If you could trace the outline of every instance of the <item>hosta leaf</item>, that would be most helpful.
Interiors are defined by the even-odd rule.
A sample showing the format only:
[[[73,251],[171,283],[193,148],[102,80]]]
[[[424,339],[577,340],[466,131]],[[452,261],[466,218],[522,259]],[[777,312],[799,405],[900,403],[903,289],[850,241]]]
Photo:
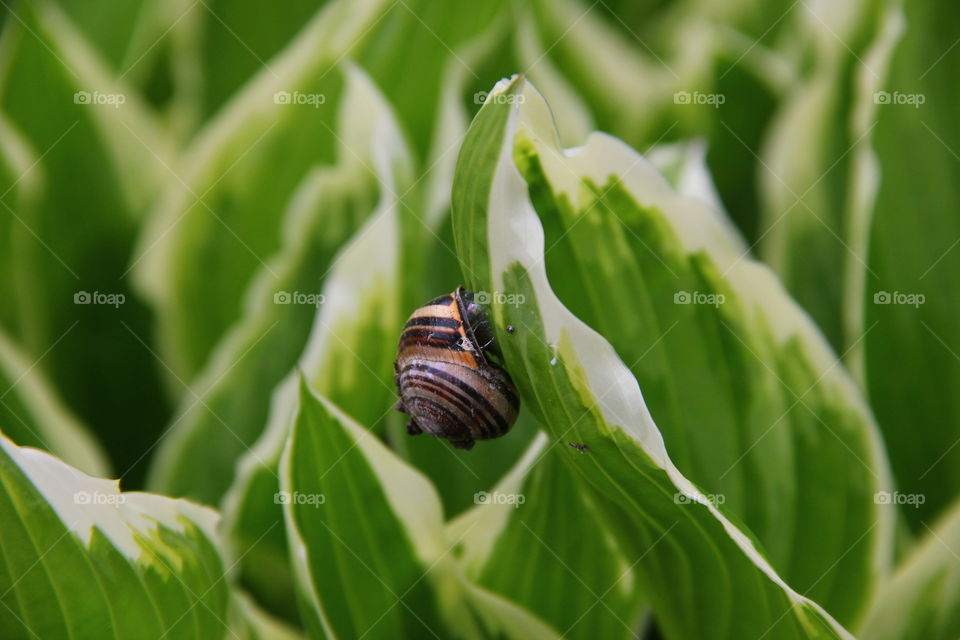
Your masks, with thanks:
[[[698,199],[718,212],[723,211],[723,204],[715,186],[706,163],[707,150],[705,141],[695,140],[690,142],[666,144],[653,147],[646,154],[647,158],[678,193],[688,197]],[[729,228],[732,242],[736,242],[736,233],[729,220],[721,216],[718,221]],[[741,242],[739,247],[744,248]]]
[[[960,506],[955,505],[940,518],[935,526],[926,528],[920,541],[903,559],[897,570],[881,589],[859,634],[863,640],[947,640],[960,636]]]
[[[35,368],[8,336],[0,329],[0,428],[10,437],[23,445],[46,449],[68,463],[87,473],[100,476],[107,474],[108,465],[105,455],[86,429],[63,404],[41,372]]]
[[[374,28],[364,34],[352,54],[382,88],[396,110],[405,130],[409,133],[418,158],[425,158],[434,140],[432,135],[443,106],[437,98],[443,94],[448,67],[456,66],[473,82],[483,68],[482,63],[491,53],[488,48],[478,57],[471,56],[470,45],[489,36],[491,30],[498,30],[511,3],[504,0],[491,0],[480,4],[466,0],[450,0],[440,3],[424,0],[406,0],[388,4]]]
[[[379,469],[370,457],[375,456],[381,464],[402,465],[375,438],[341,414],[334,414],[305,388],[300,391],[299,407],[280,471],[282,496],[291,496],[290,503],[284,506],[294,565],[304,591],[313,597],[318,626],[312,626],[311,614],[304,612],[314,637],[322,627],[329,637],[428,637],[440,622],[427,582],[421,582],[420,560],[427,561],[439,557],[443,549],[440,505],[428,482],[408,469]],[[417,516],[402,524],[400,518],[409,514]],[[407,504],[394,506],[392,502],[403,500]],[[314,501],[300,503],[301,498]]]
[[[246,310],[238,324],[226,335],[184,400],[171,432],[158,453],[152,475],[152,487],[164,493],[188,496],[215,504],[231,484],[237,459],[254,443],[266,424],[270,400],[269,393],[293,368],[304,347],[316,310],[343,292],[320,290],[321,280],[333,267],[338,248],[372,215],[396,216],[397,194],[406,190],[412,174],[411,161],[389,107],[363,72],[352,66],[347,73],[347,85],[340,108],[340,162],[336,167],[314,169],[292,198],[285,215],[284,243],[277,255],[261,269],[247,294]],[[373,300],[367,302],[372,314],[384,323],[392,319],[386,297],[377,309]],[[353,385],[342,369],[335,376],[336,384]],[[200,479],[184,471],[202,465],[207,471]],[[376,375],[389,377],[388,365]],[[353,344],[352,349],[363,350],[363,344]]]
[[[423,224],[435,232],[442,226],[449,226],[450,192],[459,149],[469,124],[469,115],[464,103],[464,95],[474,79],[472,69],[491,56],[503,36],[503,30],[494,25],[475,37],[465,42],[445,64],[439,89],[430,149],[427,155],[427,167],[418,181],[422,181],[425,190]],[[440,251],[442,255],[455,255],[449,248],[453,244],[448,244]],[[450,239],[442,235],[441,240],[446,244]],[[425,277],[436,276],[428,271]]]
[[[707,144],[709,168],[731,218],[751,246],[758,242],[762,233],[758,183],[763,176],[756,168],[757,159],[777,108],[786,91],[796,79],[796,70],[774,52],[768,51],[744,34],[736,34],[739,47],[725,50],[716,63],[717,78],[711,83],[686,85],[684,91],[724,97],[721,105],[683,105],[675,109],[712,112]],[[751,63],[751,53],[761,57],[762,63]],[[779,14],[770,20],[771,25],[783,15]]]
[[[876,122],[874,92],[881,87],[891,53],[903,26],[899,3],[878,1],[837,5],[829,3],[806,5],[800,16],[800,29],[810,34],[812,65],[802,81],[796,82],[775,117],[761,153],[760,183],[764,216],[760,231],[763,258],[776,269],[791,294],[807,309],[838,352],[858,343],[866,327],[849,324],[847,299],[857,299],[846,291],[855,275],[868,272],[865,239],[866,225],[855,223],[857,207],[874,196],[878,181],[871,163],[862,157],[868,150]]]
[[[58,2],[62,9],[91,42],[95,43],[107,62],[121,75],[130,68],[123,64],[124,58],[138,35],[138,23],[145,15],[151,14],[152,5],[159,4],[154,0],[137,0],[125,3],[121,6],[112,5],[108,0],[89,0],[82,5],[69,2]],[[157,33],[154,37],[161,35]]]
[[[573,144],[584,138],[594,128],[591,114],[585,104],[548,57],[549,51],[541,41],[532,10],[520,11],[514,38],[519,67],[527,70],[527,75],[541,90],[550,103],[557,120],[562,144]]]
[[[399,308],[402,212],[393,189],[403,171],[402,152],[396,130],[383,123],[371,151],[381,172],[380,199],[374,214],[334,258],[322,290],[324,303],[315,314],[308,342],[297,364],[315,390],[336,401],[355,418],[381,432],[384,419],[393,412],[394,396],[392,363],[395,353],[395,332],[402,323]],[[297,375],[291,371],[272,393],[262,436],[239,460],[236,480],[225,500],[226,528],[243,555],[243,573],[253,594],[288,617],[295,617],[280,504],[273,501],[278,489],[278,464],[297,403]]]
[[[141,95],[114,74],[99,52],[84,37],[70,19],[55,3],[41,3],[38,13],[38,23],[54,46],[53,55],[70,61],[68,70],[74,77],[78,91],[95,96],[97,92],[106,96],[122,97],[122,102],[116,106],[89,109],[92,121],[110,157],[119,185],[133,215],[140,216],[169,174],[168,163],[172,162],[173,150],[158,122],[144,103]]]
[[[29,144],[7,117],[0,113],[0,194],[0,253],[0,295],[6,303],[0,309],[0,325],[12,336],[23,342],[35,340],[36,329],[30,321],[38,301],[30,271],[22,258],[25,248],[30,241],[30,225],[34,220],[42,181],[39,171],[30,171],[39,160]]]
[[[489,3],[466,12],[416,0],[393,4],[382,2],[329,2],[287,46],[272,58],[263,57],[276,45],[274,31],[266,32],[243,6],[232,9],[219,21],[218,7],[210,7],[211,40],[226,39],[234,12],[239,25],[235,39],[249,29],[256,31],[250,50],[263,58],[265,66],[228,102],[197,136],[185,154],[186,170],[172,180],[163,200],[155,209],[135,256],[137,281],[160,312],[159,328],[164,358],[180,378],[189,379],[198,372],[220,336],[240,312],[239,298],[250,276],[276,246],[277,216],[273,216],[303,175],[318,161],[329,162],[336,135],[332,129],[330,110],[340,89],[330,68],[348,53],[382,86],[418,146],[435,143],[428,130],[438,118],[435,106],[444,69],[453,59],[471,75],[474,62],[451,50],[486,31],[501,3]],[[320,108],[272,105],[276,91],[326,98]],[[250,65],[231,65],[222,71],[225,84],[234,85]],[[455,158],[455,140],[439,153]],[[284,16],[276,31],[289,27],[289,16]],[[199,267],[209,276],[200,280],[193,277]],[[213,91],[220,92],[220,80],[215,80]]]
[[[232,2],[225,0],[212,0],[196,5],[186,4],[175,17],[196,20],[200,88],[202,95],[201,118],[209,118],[240,89],[251,76],[273,69],[276,63],[274,56],[299,34],[323,3],[297,2],[285,5],[262,5],[251,2]]]
[[[871,401],[887,441],[898,486],[904,494],[923,495],[924,501],[918,509],[908,508],[903,511],[916,530],[954,500],[960,492],[960,378],[960,342],[956,328],[960,317],[960,299],[954,294],[960,269],[960,189],[956,177],[960,140],[955,109],[960,93],[955,74],[960,61],[958,9],[954,4],[906,2],[906,31],[894,54],[885,88],[877,96],[874,148],[882,179],[873,204],[868,263],[873,273],[867,279],[861,302],[865,310],[864,329],[870,329],[864,341],[865,378]]]
[[[218,517],[214,511],[190,503],[147,493],[119,492],[118,481],[90,477],[43,451],[19,447],[0,434],[0,519],[3,523],[0,538],[0,624],[4,638],[109,638],[164,637],[208,639],[225,636],[228,594],[223,561],[213,529]]]
[[[369,432],[326,401],[318,398],[302,383],[299,404],[281,464],[281,485],[288,536],[307,626],[313,637],[456,637],[557,638],[558,634],[524,609],[463,579],[449,553],[457,542],[445,540],[439,497],[426,477],[404,463]]]
[[[266,266],[265,260],[280,246],[280,211],[316,163],[332,163],[336,137],[331,120],[343,84],[334,68],[375,18],[383,2],[334,2],[321,8],[294,39],[263,68],[196,134],[144,227],[131,263],[137,285],[156,308],[161,356],[174,377],[189,381],[198,373],[226,329],[234,323],[242,311],[243,294],[255,273]]]
[[[767,273],[745,257],[745,249],[707,193],[690,199],[673,197],[642,159],[597,136],[591,149],[565,166],[542,141],[553,137],[547,129],[531,134],[545,151],[517,151],[546,224],[550,250],[546,257],[547,269],[562,276],[556,290],[578,315],[602,331],[645,389],[674,461],[693,481],[726,500],[726,506],[743,518],[763,544],[772,562],[794,586],[823,603],[844,620],[852,620],[868,596],[875,571],[882,572],[888,559],[891,513],[889,506],[873,505],[873,492],[886,487],[889,478],[876,428],[857,391],[815,329]],[[850,518],[831,530],[809,525],[826,511]],[[854,470],[839,483],[825,471],[838,458]],[[639,256],[624,262],[596,255],[596,246],[617,247],[621,255]],[[619,161],[587,175],[583,173],[619,151]],[[798,486],[821,500],[793,502]],[[626,189],[613,184],[597,187],[618,171]],[[699,303],[694,297],[717,301],[716,308]],[[684,188],[693,193],[707,189],[704,185]],[[665,222],[655,211],[672,211]],[[583,176],[583,189],[569,177]],[[645,206],[630,205],[634,198]]]
[[[545,102],[522,78],[500,84],[472,126],[462,152],[453,195],[458,249],[468,265],[467,280],[475,289],[500,292],[493,307],[508,367],[555,445],[566,439],[587,443],[594,452],[577,465],[601,496],[606,514],[626,520],[616,528],[630,561],[637,560],[642,584],[660,624],[672,638],[701,635],[747,637],[768,632],[780,637],[843,633],[822,609],[787,586],[774,567],[850,621],[856,618],[889,556],[891,509],[874,503],[874,491],[886,485],[886,467],[872,421],[856,390],[816,331],[765,269],[745,257],[716,210],[675,195],[647,163],[624,145],[603,135],[592,135],[584,147],[564,153],[557,144]],[[687,477],[726,502],[723,512],[751,524],[767,552],[759,552],[751,535],[710,504],[688,503],[702,494]],[[601,329],[612,345],[574,318],[547,285],[544,257],[562,295],[580,315]],[[716,309],[674,296],[723,294],[728,302]],[[544,255],[544,235],[532,206],[541,211],[554,254]],[[720,592],[731,594],[721,605],[713,596]],[[649,410],[636,382],[648,391]],[[841,479],[827,469],[846,468]],[[501,331],[509,323],[517,329],[514,335]],[[811,498],[796,502],[801,490]],[[659,416],[659,430],[648,412]]]
[[[52,2],[17,3],[3,25],[3,70],[0,74],[0,112],[31,159],[14,177],[17,186],[0,200],[0,226],[15,229],[15,259],[21,272],[15,279],[21,326],[11,333],[26,354],[61,392],[64,401],[87,423],[96,426],[119,469],[130,482],[140,481],[143,469],[130,469],[155,440],[166,410],[156,384],[156,363],[139,338],[148,335],[148,317],[123,278],[139,210],[155,176],[156,155],[163,157],[163,144],[140,126],[149,119],[139,107],[135,96],[106,73],[90,46]],[[137,428],[130,427],[130,415],[138,416]],[[144,174],[132,177],[127,169]]]
[[[654,125],[688,73],[689,66],[672,59],[667,62],[633,33],[624,33],[617,21],[606,19],[603,6],[575,0],[539,1],[533,3],[541,41],[547,43],[549,55],[587,102],[602,129],[614,132],[632,142],[647,140]],[[703,54],[709,40],[701,32],[698,39],[688,41],[696,44],[696,54],[691,48],[689,59],[699,66],[709,64],[710,56]],[[656,140],[659,133],[651,137]]]
[[[468,89],[475,79],[471,70],[489,58],[495,48],[503,45],[504,29],[490,28],[458,49],[447,62],[437,111],[439,115],[432,140],[427,168],[416,181],[423,187],[422,208],[404,208],[405,237],[402,269],[398,282],[403,292],[401,300],[404,318],[423,303],[462,284],[460,262],[455,252],[449,215],[450,191],[459,148],[469,123],[463,95],[476,99]],[[396,413],[389,442],[395,451],[433,480],[448,515],[456,514],[471,506],[474,493],[492,486],[521,455],[535,431],[532,416],[522,411],[509,437],[488,442],[483,457],[456,449],[434,438],[411,438],[405,432],[403,419]],[[385,336],[387,348],[394,353],[403,318]]]
[[[626,563],[611,535],[602,528],[600,515],[592,497],[580,486],[579,479],[559,459],[567,450],[573,456],[583,455],[570,448],[548,449],[548,438],[541,432],[514,468],[496,486],[473,496],[478,504],[448,525],[447,539],[462,539],[462,562],[467,574],[483,586],[527,608],[562,631],[565,638],[635,638],[639,628],[638,618],[640,603],[631,566]]]
[[[231,632],[236,636],[236,640],[299,640],[303,638],[303,634],[273,617],[262,609],[245,593],[241,591],[233,591],[231,595]]]

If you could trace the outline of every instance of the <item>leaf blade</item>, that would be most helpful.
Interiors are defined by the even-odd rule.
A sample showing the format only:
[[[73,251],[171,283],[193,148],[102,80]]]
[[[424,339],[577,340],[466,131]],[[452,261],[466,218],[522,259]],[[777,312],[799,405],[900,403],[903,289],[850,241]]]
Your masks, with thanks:
[[[516,148],[531,139],[537,147],[551,180],[566,170],[602,185],[618,170],[641,167],[623,180],[650,190],[644,193],[665,208],[675,199],[664,182],[645,182],[636,175],[650,173],[634,153],[619,142],[600,135],[591,136],[585,146],[565,153],[556,143],[545,102],[519,78],[500,82],[477,119],[464,147],[463,156],[486,159],[484,166],[469,171],[462,155],[453,197],[458,248],[468,259],[467,279],[474,288],[515,295],[519,304],[499,302],[492,309],[509,369],[546,430],[561,441],[573,434],[592,447],[598,468],[585,476],[613,505],[611,511],[644,532],[644,544],[624,542],[634,555],[642,558],[658,539],[639,515],[657,509],[651,525],[662,534],[674,522],[686,523],[670,536],[683,536],[683,544],[674,543],[709,569],[674,585],[675,594],[665,593],[652,585],[672,582],[661,563],[648,557],[641,572],[660,622],[672,636],[688,637],[713,614],[733,625],[759,625],[751,629],[733,626],[728,633],[767,633],[760,616],[786,636],[847,634],[822,608],[789,588],[759,550],[755,539],[727,518],[735,514],[717,508],[671,463],[662,435],[653,422],[631,370],[625,366],[609,343],[570,313],[554,295],[542,264],[544,236],[519,169]],[[713,218],[689,203],[678,202],[668,209],[687,235],[681,236],[685,247],[736,260],[739,243]],[[882,452],[852,381],[840,375],[831,381],[852,398],[848,409],[858,416],[855,436],[883,474]],[[777,336],[804,335],[814,362],[825,362],[828,373],[836,364],[823,342],[796,311],[774,327]],[[860,546],[854,575],[880,570],[890,537],[873,533],[868,520],[862,525],[869,542]],[[719,581],[711,591],[732,594],[730,606],[750,608],[764,601],[778,604],[747,622],[703,596],[704,580]],[[786,300],[774,279],[757,267],[744,265],[752,284],[762,287],[749,298]],[[851,497],[868,514],[876,513],[887,532],[892,521],[890,510],[870,504],[873,496],[856,482]],[[724,548],[728,564],[697,549],[705,544]],[[489,137],[491,130],[508,131],[502,139]],[[517,330],[510,335],[501,329],[509,322]],[[539,204],[533,187],[531,198]]]
[[[162,635],[169,632],[184,638],[211,638],[224,634],[228,599],[223,560],[214,530],[218,514],[197,505],[150,494],[118,492],[118,482],[90,477],[42,451],[17,446],[4,436],[0,436],[0,505],[6,525],[0,535],[3,559],[0,568],[6,630],[14,637],[129,637],[144,633]]]

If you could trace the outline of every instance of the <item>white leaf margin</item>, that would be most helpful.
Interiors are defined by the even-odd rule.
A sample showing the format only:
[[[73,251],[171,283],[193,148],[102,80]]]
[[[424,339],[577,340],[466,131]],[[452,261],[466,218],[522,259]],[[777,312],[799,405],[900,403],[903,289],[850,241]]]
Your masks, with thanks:
[[[189,501],[144,492],[120,492],[119,480],[92,477],[69,465],[48,452],[30,447],[20,447],[0,432],[0,446],[26,476],[54,511],[66,528],[76,536],[89,550],[94,526],[98,528],[119,552],[135,564],[150,565],[154,557],[137,542],[137,534],[152,539],[161,525],[181,534],[187,533],[184,518],[194,524],[219,552],[222,548],[217,530],[220,515],[214,510]]]

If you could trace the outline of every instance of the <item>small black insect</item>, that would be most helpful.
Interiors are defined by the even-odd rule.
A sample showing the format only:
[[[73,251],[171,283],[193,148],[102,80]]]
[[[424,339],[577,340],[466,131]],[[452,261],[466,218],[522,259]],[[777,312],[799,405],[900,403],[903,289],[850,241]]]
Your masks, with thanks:
[[[588,445],[574,442],[570,442],[567,444],[582,453],[590,449]]]
[[[512,325],[507,325],[506,328],[507,333],[512,334],[515,332],[515,327]]]
[[[507,433],[516,420],[519,409],[519,399],[516,388],[510,377],[491,357],[503,358],[494,342],[490,324],[480,306],[475,303],[473,293],[458,287],[453,293],[434,299],[415,311],[404,326],[394,367],[400,398],[396,408],[411,416],[407,426],[408,433],[415,435],[424,432],[449,440],[454,447],[471,450],[475,441],[500,437]]]

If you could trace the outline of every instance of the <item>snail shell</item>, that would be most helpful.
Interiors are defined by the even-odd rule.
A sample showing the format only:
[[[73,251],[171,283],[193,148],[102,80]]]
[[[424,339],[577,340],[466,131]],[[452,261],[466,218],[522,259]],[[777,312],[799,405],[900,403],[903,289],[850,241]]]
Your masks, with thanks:
[[[508,432],[516,420],[519,409],[519,398],[515,386],[507,372],[488,358],[490,354],[501,356],[494,343],[492,331],[484,313],[473,299],[473,293],[458,287],[453,293],[434,299],[415,311],[404,326],[394,367],[400,398],[397,409],[412,416],[407,425],[408,434],[414,435],[424,432],[449,440],[456,448],[471,449],[476,441],[500,437]]]

